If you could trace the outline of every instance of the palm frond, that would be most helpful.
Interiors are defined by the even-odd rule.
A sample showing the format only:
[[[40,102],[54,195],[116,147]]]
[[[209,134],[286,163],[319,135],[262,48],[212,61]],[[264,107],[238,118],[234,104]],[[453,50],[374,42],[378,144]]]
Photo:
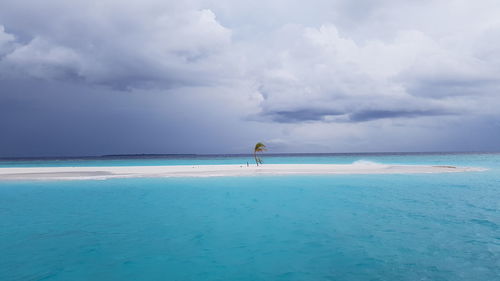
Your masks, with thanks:
[[[265,151],[267,150],[265,145],[263,143],[259,142],[255,145],[254,151],[256,152],[260,152]]]

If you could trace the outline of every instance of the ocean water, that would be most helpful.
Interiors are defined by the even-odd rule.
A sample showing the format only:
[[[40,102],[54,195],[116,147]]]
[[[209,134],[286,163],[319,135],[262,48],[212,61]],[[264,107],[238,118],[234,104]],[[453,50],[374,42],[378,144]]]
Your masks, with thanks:
[[[488,168],[487,171],[455,174],[284,176],[197,178],[116,179],[100,181],[74,181],[0,182],[0,280],[145,280],[398,280],[500,280],[500,154],[386,154],[382,155],[320,155],[263,157],[265,163],[350,163],[361,160],[383,163],[464,165]],[[142,165],[244,163],[252,159],[248,157],[212,156],[168,159],[54,160],[2,161],[1,166],[43,166]]]

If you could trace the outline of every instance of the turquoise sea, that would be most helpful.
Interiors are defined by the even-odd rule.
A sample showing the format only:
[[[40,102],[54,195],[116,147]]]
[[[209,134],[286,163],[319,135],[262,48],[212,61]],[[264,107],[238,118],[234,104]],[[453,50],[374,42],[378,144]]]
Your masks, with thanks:
[[[380,163],[449,165],[484,167],[488,171],[450,174],[287,176],[189,178],[116,179],[99,181],[72,181],[0,182],[0,280],[62,280],[66,281],[113,280],[194,280],[198,281],[221,280],[309,280],[396,280],[500,280],[500,153],[430,154],[280,155],[263,157],[264,163],[351,163],[357,161],[370,161]],[[29,166],[83,166],[209,164],[245,164],[253,160],[249,156],[211,156],[58,159],[24,160],[0,160],[0,167]]]

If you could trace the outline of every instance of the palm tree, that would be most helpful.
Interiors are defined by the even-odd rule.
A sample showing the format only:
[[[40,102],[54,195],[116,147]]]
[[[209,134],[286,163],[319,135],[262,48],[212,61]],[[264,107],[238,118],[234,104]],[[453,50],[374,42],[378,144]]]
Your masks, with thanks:
[[[257,166],[259,166],[259,163],[262,164],[262,160],[261,159],[257,157],[257,152],[261,152],[266,151],[266,147],[263,143],[259,142],[255,145],[254,152],[254,156]]]

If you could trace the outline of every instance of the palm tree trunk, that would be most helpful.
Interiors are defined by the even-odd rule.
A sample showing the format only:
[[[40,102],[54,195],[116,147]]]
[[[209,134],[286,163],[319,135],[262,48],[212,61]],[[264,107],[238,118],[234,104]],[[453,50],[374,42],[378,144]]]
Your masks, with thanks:
[[[254,158],[256,162],[256,165],[259,166],[258,159],[257,161],[256,151],[254,151]]]

